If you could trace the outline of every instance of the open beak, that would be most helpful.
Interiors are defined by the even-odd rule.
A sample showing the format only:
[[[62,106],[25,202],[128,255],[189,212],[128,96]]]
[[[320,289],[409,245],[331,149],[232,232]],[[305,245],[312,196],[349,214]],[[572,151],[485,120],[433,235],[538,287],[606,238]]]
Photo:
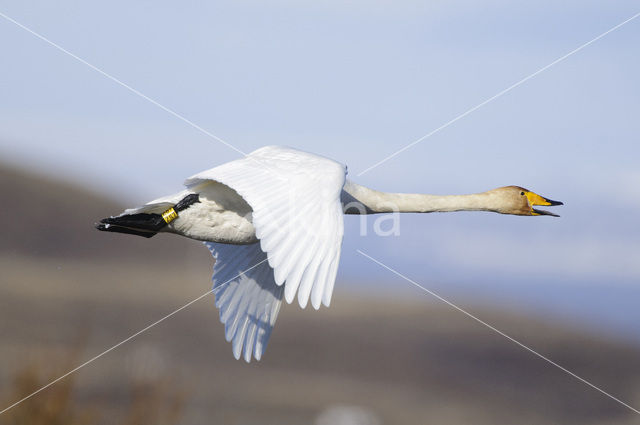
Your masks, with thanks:
[[[552,206],[563,205],[562,202],[550,200],[528,190],[525,194],[531,207],[531,215],[548,215],[552,216],[559,217],[559,215],[543,210],[534,209],[533,206]]]

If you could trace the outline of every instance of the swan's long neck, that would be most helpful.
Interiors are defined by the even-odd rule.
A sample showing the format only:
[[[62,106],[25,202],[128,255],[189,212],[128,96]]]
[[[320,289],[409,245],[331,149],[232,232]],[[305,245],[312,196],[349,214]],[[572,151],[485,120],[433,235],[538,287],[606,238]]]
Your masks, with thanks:
[[[357,184],[347,180],[342,193],[342,202],[345,214],[365,214],[399,212],[426,213],[431,212],[472,211],[498,211],[497,200],[492,191],[467,195],[445,195],[445,196],[425,194],[391,193],[377,191]]]

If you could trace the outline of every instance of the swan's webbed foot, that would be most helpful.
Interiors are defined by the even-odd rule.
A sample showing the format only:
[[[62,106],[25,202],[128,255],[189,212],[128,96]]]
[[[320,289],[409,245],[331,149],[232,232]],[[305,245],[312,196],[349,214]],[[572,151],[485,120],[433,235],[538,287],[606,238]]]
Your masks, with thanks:
[[[100,220],[100,223],[106,225],[124,227],[145,231],[158,231],[167,224],[165,222],[161,214],[137,213],[135,214],[130,214],[114,217],[110,217]]]
[[[140,213],[132,214],[114,217],[103,218],[99,223],[95,225],[96,229],[103,231],[114,232],[126,234],[130,234],[149,238],[153,236],[166,225],[162,215],[158,214]]]
[[[117,233],[130,234],[144,237],[149,238],[155,236],[158,232],[146,231],[141,231],[124,227],[117,226],[108,224],[99,223],[95,225],[95,228],[101,231],[115,232]]]
[[[95,225],[96,229],[103,231],[131,234],[150,238],[178,217],[178,212],[185,210],[195,203],[199,202],[199,194],[189,194],[172,207],[168,209],[161,214],[153,213],[137,213],[105,218]]]

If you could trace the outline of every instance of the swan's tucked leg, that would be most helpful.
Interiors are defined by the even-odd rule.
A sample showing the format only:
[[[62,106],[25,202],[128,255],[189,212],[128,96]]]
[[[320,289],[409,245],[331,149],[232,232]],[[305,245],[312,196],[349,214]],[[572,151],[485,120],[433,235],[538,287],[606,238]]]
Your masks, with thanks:
[[[131,214],[123,214],[119,216],[104,218],[96,226],[97,230],[137,235],[149,238],[153,236],[178,217],[178,213],[186,209],[195,203],[199,202],[199,196],[196,194],[189,194],[176,204],[170,207],[161,213],[138,212]],[[151,204],[148,209],[152,210],[155,209],[156,205]],[[146,206],[139,209],[143,211]]]

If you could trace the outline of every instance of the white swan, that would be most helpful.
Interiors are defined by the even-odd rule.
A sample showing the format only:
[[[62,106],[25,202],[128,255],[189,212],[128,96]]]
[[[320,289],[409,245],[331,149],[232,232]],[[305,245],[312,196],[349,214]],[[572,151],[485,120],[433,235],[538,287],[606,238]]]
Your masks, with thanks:
[[[286,147],[268,146],[257,150],[245,157],[197,174],[185,181],[187,189],[179,193],[152,201],[141,207],[127,210],[121,215],[104,219],[96,227],[100,230],[150,237],[159,232],[170,232],[205,242],[215,259],[213,279],[216,302],[227,340],[232,342],[234,357],[239,358],[244,350],[245,361],[250,362],[252,354],[258,361],[264,352],[283,298],[290,304],[297,294],[299,305],[304,308],[309,300],[316,310],[322,304],[329,306],[338,267],[343,231],[343,214],[363,214],[393,212],[442,212],[472,210],[531,216],[555,214],[532,208],[538,205],[562,205],[517,186],[508,186],[477,194],[441,196],[421,194],[386,193],[373,190],[346,180],[346,166],[327,158]]]

